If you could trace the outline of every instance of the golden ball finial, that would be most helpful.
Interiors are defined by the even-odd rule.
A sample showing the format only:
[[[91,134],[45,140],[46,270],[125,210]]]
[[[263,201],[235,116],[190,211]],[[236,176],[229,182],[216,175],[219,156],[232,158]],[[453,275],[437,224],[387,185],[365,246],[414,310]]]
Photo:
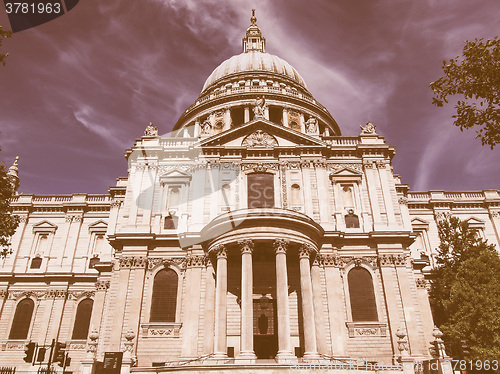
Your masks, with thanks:
[[[255,16],[255,9],[252,9],[251,25],[256,25],[257,18]]]

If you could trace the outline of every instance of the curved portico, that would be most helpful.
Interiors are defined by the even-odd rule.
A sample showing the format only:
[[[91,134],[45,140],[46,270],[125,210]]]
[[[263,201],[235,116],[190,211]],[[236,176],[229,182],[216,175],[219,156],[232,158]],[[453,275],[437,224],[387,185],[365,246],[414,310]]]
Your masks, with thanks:
[[[216,264],[216,294],[214,354],[216,358],[226,358],[227,342],[227,322],[228,258],[238,264],[241,259],[241,324],[240,347],[238,359],[250,359],[261,358],[255,354],[254,339],[255,324],[259,319],[257,315],[254,319],[254,298],[261,294],[263,299],[269,297],[275,300],[276,307],[277,347],[276,358],[281,361],[295,358],[290,333],[289,284],[288,263],[298,263],[300,280],[299,284],[301,297],[303,344],[303,359],[312,359],[319,358],[316,346],[315,324],[310,267],[310,261],[318,253],[323,232],[321,227],[306,215],[293,211],[275,208],[262,208],[258,209],[244,209],[226,213],[215,218],[202,231],[202,236],[205,242],[205,249]],[[255,260],[256,255],[268,265],[273,261],[275,274],[274,284],[263,285],[259,276],[258,284],[254,284],[254,274],[264,270],[260,267],[254,270],[254,263],[263,263]]]

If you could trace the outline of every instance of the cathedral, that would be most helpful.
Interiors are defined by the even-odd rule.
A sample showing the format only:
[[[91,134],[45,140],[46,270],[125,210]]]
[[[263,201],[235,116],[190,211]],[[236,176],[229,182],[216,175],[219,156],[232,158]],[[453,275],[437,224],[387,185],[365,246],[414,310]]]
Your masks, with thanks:
[[[357,371],[414,372],[414,365],[433,358],[429,343],[441,337],[435,328],[428,298],[429,277],[439,240],[436,222],[450,214],[467,221],[479,235],[498,246],[500,231],[500,190],[414,192],[393,173],[392,162],[395,151],[368,121],[357,136],[345,136],[328,110],[314,98],[300,74],[287,61],[266,52],[266,43],[254,14],[242,42],[242,52],[221,63],[207,79],[198,98],[180,116],[169,135],[161,136],[153,123],[125,154],[130,172],[105,194],[40,195],[16,194],[11,203],[21,222],[11,242],[13,252],[0,262],[0,364],[33,374],[47,362],[53,350],[61,349],[63,370],[77,374],[99,373],[114,355],[121,358],[121,373],[141,373],[179,371],[190,373],[287,373],[316,364],[331,372],[355,363]],[[17,162],[8,171],[17,185]]]

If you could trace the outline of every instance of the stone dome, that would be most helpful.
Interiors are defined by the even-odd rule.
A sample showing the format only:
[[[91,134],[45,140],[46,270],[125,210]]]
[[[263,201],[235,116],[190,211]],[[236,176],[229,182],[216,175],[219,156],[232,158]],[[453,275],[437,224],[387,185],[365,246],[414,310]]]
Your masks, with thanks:
[[[245,72],[269,72],[279,74],[291,79],[301,85],[307,90],[306,84],[304,80],[297,71],[297,70],[284,60],[274,55],[267,53],[253,50],[236,55],[223,62],[213,71],[204,84],[202,92],[222,78],[228,75]]]

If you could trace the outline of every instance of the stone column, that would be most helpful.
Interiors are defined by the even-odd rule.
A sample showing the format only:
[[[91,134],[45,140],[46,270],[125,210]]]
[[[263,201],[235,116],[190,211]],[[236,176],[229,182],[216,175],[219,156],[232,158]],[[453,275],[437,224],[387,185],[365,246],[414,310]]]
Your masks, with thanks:
[[[205,258],[201,255],[195,255],[191,253],[188,259],[188,268],[186,272],[186,298],[184,302],[183,333],[183,339],[181,353],[181,357],[186,358],[194,358],[198,356],[198,346],[196,343],[198,340],[200,301],[202,273],[202,268],[204,265]],[[201,248],[198,249],[202,254]],[[195,248],[199,246],[194,246]]]
[[[393,261],[393,255],[383,254],[384,255],[378,254],[380,271],[384,295],[385,303],[387,310],[388,325],[392,343],[394,359],[397,359],[398,349],[398,345],[393,333],[405,322],[404,316],[402,308],[401,296],[399,293],[399,288],[397,282],[397,276]]]
[[[205,277],[205,316],[203,331],[204,332],[203,351],[204,354],[209,354],[213,353],[214,345],[214,332],[215,310],[215,291],[214,270],[211,261],[207,259],[207,263]]]
[[[109,288],[110,283],[109,280],[98,280],[95,285],[96,289],[92,311],[91,319],[90,324],[90,330],[94,330],[101,331],[101,325],[104,308],[104,305],[107,291]]]
[[[231,127],[231,113],[230,108],[229,106],[225,108],[225,113],[224,120],[225,118],[224,125],[224,131],[229,130]]]
[[[300,247],[299,254],[300,278],[302,306],[304,339],[304,354],[303,358],[307,360],[320,358],[317,351],[314,308],[313,303],[313,298],[311,277],[309,256],[313,253],[313,249],[310,245],[304,244]]]
[[[389,183],[389,178],[393,178],[393,174],[387,171],[387,164],[383,161],[377,163],[377,166],[380,180],[382,189],[382,193],[385,203],[385,207],[387,215],[388,222],[388,226],[392,228],[397,226],[392,196],[391,195],[391,187]]]
[[[275,249],[276,257],[276,284],[277,306],[278,330],[278,352],[276,358],[280,361],[284,361],[295,358],[291,350],[290,327],[290,319],[288,291],[288,280],[287,271],[286,252],[288,244],[288,241],[283,239],[276,239],[273,244]]]
[[[285,127],[289,127],[288,118],[288,110],[287,108],[283,108],[283,113],[282,118],[283,126]]]
[[[327,347],[326,340],[325,325],[323,305],[323,301],[321,280],[319,254],[317,254],[312,265],[311,272],[312,284],[313,300],[314,304],[315,326],[316,335],[317,341],[317,346],[318,352],[325,355],[329,354]]]
[[[332,354],[341,356],[345,354],[345,350],[348,340],[345,326],[346,318],[344,310],[344,303],[343,284],[340,271],[341,261],[339,257],[333,254],[323,256],[323,262],[325,275],[328,309],[329,322],[332,347]]]
[[[244,123],[246,123],[250,121],[250,110],[248,106],[245,106],[244,109]]]
[[[237,243],[241,246],[242,259],[241,278],[241,333],[240,354],[239,358],[250,359],[255,359],[253,339],[253,279],[252,256],[254,245],[253,240],[241,240]]]
[[[219,359],[223,359],[227,357],[227,251],[224,245],[220,245],[213,249],[217,255],[216,286],[215,325],[214,348],[214,358]]]
[[[196,118],[194,126],[194,137],[198,137],[200,135],[201,131],[200,126],[200,122],[199,118]]]

